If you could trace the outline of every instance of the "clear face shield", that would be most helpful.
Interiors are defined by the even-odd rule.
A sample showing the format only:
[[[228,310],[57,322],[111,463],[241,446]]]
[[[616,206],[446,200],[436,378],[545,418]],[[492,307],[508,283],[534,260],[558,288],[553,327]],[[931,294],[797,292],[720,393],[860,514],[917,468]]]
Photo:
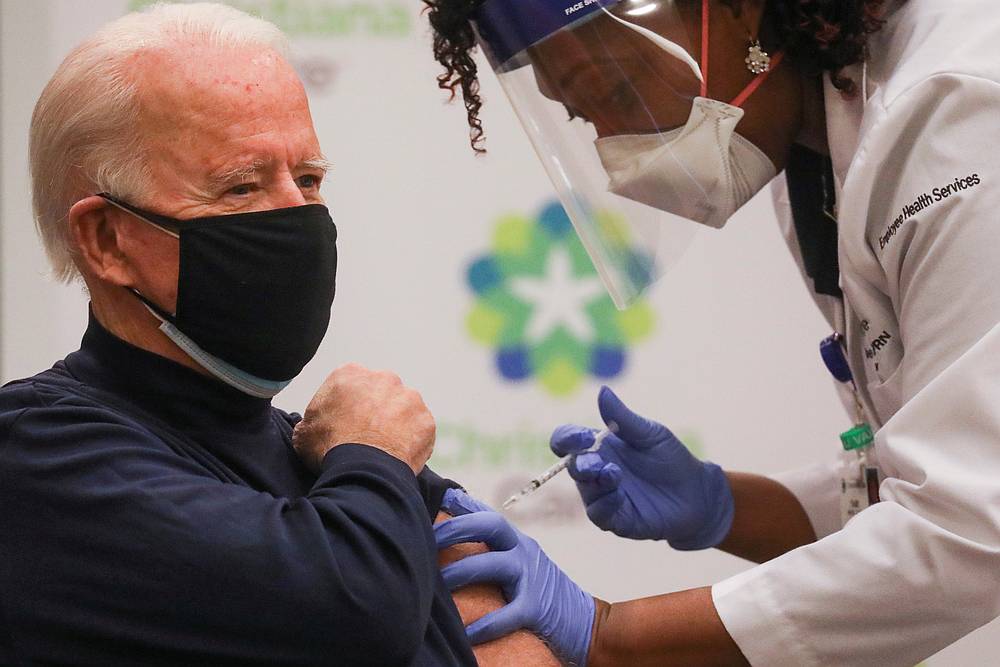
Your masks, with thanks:
[[[735,130],[743,114],[740,104],[757,88],[781,55],[768,64],[766,54],[750,52],[746,66],[759,75],[738,98],[727,103],[708,98],[708,0],[486,0],[473,19],[480,44],[486,53],[580,237],[617,307],[625,308],[678,261],[699,227],[694,222],[717,228],[777,174],[773,161]]]

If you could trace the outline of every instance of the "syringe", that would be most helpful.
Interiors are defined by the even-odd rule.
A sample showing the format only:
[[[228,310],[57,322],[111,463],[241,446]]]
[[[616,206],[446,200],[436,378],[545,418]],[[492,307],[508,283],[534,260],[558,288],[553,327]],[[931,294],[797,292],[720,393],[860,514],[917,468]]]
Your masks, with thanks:
[[[567,456],[562,458],[555,464],[533,479],[518,492],[507,499],[501,506],[504,511],[526,496],[531,494],[568,467],[571,456]],[[611,434],[611,430],[606,428],[595,435],[594,445],[580,453],[586,453],[595,452],[599,450],[607,436]]]

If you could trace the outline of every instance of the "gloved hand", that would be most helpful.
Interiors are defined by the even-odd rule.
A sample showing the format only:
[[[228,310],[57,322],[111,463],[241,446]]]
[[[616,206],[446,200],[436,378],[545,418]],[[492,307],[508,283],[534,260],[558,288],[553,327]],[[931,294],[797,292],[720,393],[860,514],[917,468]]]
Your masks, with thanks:
[[[494,583],[500,586],[509,603],[468,626],[467,633],[473,644],[483,643],[525,628],[542,637],[563,661],[581,667],[585,665],[590,644],[595,614],[594,598],[582,590],[546,556],[536,541],[517,530],[498,513],[459,490],[451,489],[445,495],[442,509],[455,517],[434,526],[439,549],[467,542],[485,542],[492,551],[468,557],[447,566],[441,572],[450,590],[476,583]]]
[[[595,443],[595,433],[592,429],[573,425],[560,426],[552,435],[551,448],[559,456],[574,455],[568,469],[576,482],[591,521],[602,529],[626,538],[666,540],[676,550],[696,550],[717,546],[729,534],[734,514],[734,503],[728,480],[719,466],[698,460],[666,427],[635,414],[607,387],[602,387],[598,399],[600,414],[613,434],[607,437],[598,452],[581,453]]]

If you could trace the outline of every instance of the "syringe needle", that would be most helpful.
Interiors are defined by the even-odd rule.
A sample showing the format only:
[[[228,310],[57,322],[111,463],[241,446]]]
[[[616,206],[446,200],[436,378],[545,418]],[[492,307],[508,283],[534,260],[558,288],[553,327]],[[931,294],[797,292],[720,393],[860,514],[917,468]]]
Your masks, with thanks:
[[[562,458],[557,462],[538,476],[534,478],[517,493],[505,500],[501,507],[504,511],[526,496],[531,494],[568,467],[572,454]],[[605,438],[612,433],[606,428],[595,435],[594,445],[580,453],[595,452],[599,450]]]
[[[521,494],[515,494],[508,498],[501,506],[503,510],[507,509],[517,502]]]

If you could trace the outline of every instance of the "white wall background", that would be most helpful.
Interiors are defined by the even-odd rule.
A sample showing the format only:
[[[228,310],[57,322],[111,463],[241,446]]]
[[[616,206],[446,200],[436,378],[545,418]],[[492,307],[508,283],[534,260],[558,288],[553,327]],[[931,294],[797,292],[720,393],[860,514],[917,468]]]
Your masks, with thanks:
[[[507,384],[494,371],[492,351],[469,340],[464,321],[473,301],[463,276],[469,261],[489,248],[495,220],[507,211],[531,214],[554,196],[492,74],[483,77],[489,157],[474,158],[467,146],[462,107],[443,105],[425,27],[412,0],[247,0],[234,5],[257,8],[291,28],[301,63],[312,72],[312,110],[325,152],[337,166],[324,189],[340,231],[341,265],[333,324],[319,355],[276,402],[285,409],[301,410],[328,371],[349,360],[392,369],[423,392],[443,428],[433,465],[491,503],[549,462],[545,440],[554,425],[568,421],[597,424],[595,380],[568,398],[553,398],[535,383]],[[710,458],[730,468],[766,473],[835,456],[838,434],[849,424],[817,355],[817,342],[828,333],[778,233],[766,194],[741,211],[723,233],[702,235],[678,266],[648,297],[659,318],[653,337],[629,350],[630,368],[611,383],[636,409],[694,436]],[[49,279],[31,219],[27,170],[27,129],[33,103],[59,61],[83,37],[126,10],[126,0],[0,0],[0,124],[0,381],[34,374],[76,348],[86,323],[86,298],[80,287],[56,285]],[[524,503],[516,518],[582,586],[612,601],[708,584],[748,566],[721,553],[680,554],[660,544],[636,543],[609,537],[588,524],[566,479]],[[983,665],[998,643],[997,630],[988,628],[933,659],[934,665]]]

